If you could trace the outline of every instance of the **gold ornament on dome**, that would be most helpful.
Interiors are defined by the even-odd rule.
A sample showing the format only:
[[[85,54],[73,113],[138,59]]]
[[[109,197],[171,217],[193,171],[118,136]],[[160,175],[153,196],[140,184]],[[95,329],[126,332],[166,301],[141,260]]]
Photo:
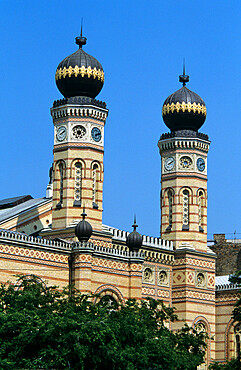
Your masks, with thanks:
[[[162,111],[162,115],[166,115],[167,114],[181,111],[184,112],[186,111],[191,112],[191,111],[195,113],[202,114],[206,116],[206,111],[207,113],[206,106],[204,105],[199,104],[201,103],[196,104],[195,102],[193,103],[188,102],[188,103],[183,102],[181,103],[177,102],[176,104],[172,103],[163,105]]]
[[[90,67],[84,67],[86,66],[78,67],[77,64],[74,68],[71,66],[68,68],[64,67],[63,69],[61,68],[57,69],[55,76],[56,81],[62,78],[66,78],[66,76],[70,77],[73,76],[78,77],[76,76],[81,75],[82,77],[87,76],[88,78],[92,77],[95,79],[102,80],[100,81],[104,82],[104,73],[102,70],[94,68],[93,69],[89,66]]]

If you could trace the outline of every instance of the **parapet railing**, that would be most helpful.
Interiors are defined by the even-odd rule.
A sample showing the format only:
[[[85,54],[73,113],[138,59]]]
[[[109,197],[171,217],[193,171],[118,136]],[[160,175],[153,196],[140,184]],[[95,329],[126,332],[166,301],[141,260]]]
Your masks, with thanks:
[[[144,258],[144,253],[140,251],[135,251],[123,250],[111,248],[100,246],[98,246],[91,242],[87,242],[81,241],[83,242],[76,242],[72,244],[73,248],[73,251],[80,248],[85,248],[85,250],[89,249],[95,253],[97,253],[109,255],[118,257],[133,258]]]
[[[142,246],[153,247],[155,247],[161,249],[173,250],[173,243],[172,241],[164,240],[160,238],[143,235],[143,239]],[[127,237],[129,234],[129,232],[110,227],[108,227],[108,231],[112,233],[114,239],[125,242]]]
[[[216,291],[229,290],[236,290],[241,288],[235,284],[230,283],[228,284],[222,284],[216,285]]]
[[[45,239],[26,235],[26,234],[16,232],[7,230],[0,229],[0,241],[4,239],[4,241],[11,241],[23,243],[29,243],[33,245],[45,247],[52,247],[60,249],[71,250],[71,244],[67,242],[57,241],[49,239]]]

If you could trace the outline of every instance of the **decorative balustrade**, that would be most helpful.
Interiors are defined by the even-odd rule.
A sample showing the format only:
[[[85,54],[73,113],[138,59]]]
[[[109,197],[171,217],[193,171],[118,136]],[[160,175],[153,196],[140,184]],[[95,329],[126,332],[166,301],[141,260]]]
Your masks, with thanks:
[[[161,249],[173,250],[173,243],[172,241],[164,240],[160,238],[143,235],[143,244],[142,242],[143,247],[147,246],[148,247],[153,247]],[[113,235],[113,239],[114,239],[125,242],[127,237],[129,234],[129,232],[110,227],[107,227],[109,232]]]
[[[58,241],[36,237],[30,236],[25,234],[7,230],[0,229],[0,241],[8,241],[13,242],[11,241],[22,243],[45,247],[51,247],[60,249],[71,250],[71,244],[67,242]]]

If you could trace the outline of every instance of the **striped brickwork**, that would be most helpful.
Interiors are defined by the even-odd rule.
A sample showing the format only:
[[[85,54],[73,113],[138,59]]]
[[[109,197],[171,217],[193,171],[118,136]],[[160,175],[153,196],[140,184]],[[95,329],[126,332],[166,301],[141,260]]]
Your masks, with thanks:
[[[226,362],[224,361],[229,360],[237,355],[235,349],[234,327],[235,325],[231,317],[234,306],[236,302],[241,296],[238,289],[220,289],[216,291],[216,334],[215,338],[216,344],[216,355],[215,357],[217,361]]]
[[[180,175],[170,178],[162,176],[162,206],[161,210],[162,216],[161,233],[162,237],[168,240],[172,240],[177,248],[182,244],[188,243],[196,248],[194,249],[202,251],[206,250],[207,238],[207,208],[206,185],[206,179],[192,177],[192,179]],[[190,192],[189,213],[189,231],[183,230],[183,190],[187,188]],[[202,227],[204,231],[200,232],[199,229],[198,190],[203,189],[205,190],[204,203],[202,208],[203,216]],[[172,216],[173,220],[172,228],[169,232],[167,229],[169,224],[168,218],[169,214],[168,193],[169,188],[173,190],[173,209]]]
[[[181,320],[185,320],[189,325],[194,326],[199,320],[204,324],[207,331],[211,336],[215,335],[215,255],[204,253],[197,253],[196,251],[184,250],[179,249],[175,253],[175,261],[173,266],[172,283],[172,305],[176,308],[176,312]],[[208,345],[207,360],[209,362],[213,359],[215,359],[215,344],[213,341],[209,341]],[[182,325],[182,321],[174,324],[172,328],[176,329]]]
[[[70,248],[67,244],[40,239],[21,234],[1,231],[0,234],[0,281],[5,282],[9,281],[14,282],[17,280],[17,275],[25,275],[34,274],[45,280],[50,284],[60,286],[60,287],[68,285],[68,278],[69,274],[68,267],[68,256],[70,252]]]
[[[73,257],[71,281],[82,293],[90,292],[99,294],[99,296],[110,295],[118,301],[123,302],[129,298],[143,299],[149,297],[162,300],[167,305],[175,307],[180,321],[171,325],[172,329],[176,330],[183,325],[183,320],[193,327],[200,322],[204,325],[208,334],[215,340],[208,340],[207,363],[214,360],[224,361],[235,355],[234,328],[231,316],[233,306],[239,295],[238,290],[225,288],[216,291],[215,298],[215,255],[210,252],[199,252],[195,250],[181,249],[173,250],[171,242],[165,241],[155,238],[143,237],[143,244],[139,253],[130,253],[126,247],[125,240],[128,233],[110,228],[108,230],[94,233],[89,243],[81,243],[74,241],[59,242],[50,239],[36,238],[10,231],[0,230],[0,282],[11,281],[15,283],[19,274],[29,275],[35,274],[52,285],[56,285],[60,288],[69,284],[70,273],[69,256]]]
[[[203,139],[193,138],[185,138],[179,139],[174,137],[164,140],[160,140],[158,144],[160,151],[162,162],[161,191],[161,238],[173,241],[176,248],[186,245],[189,245],[200,251],[206,251],[207,239],[207,154],[209,147],[209,141]],[[184,193],[186,190],[189,194],[188,199],[188,222],[184,226]],[[205,164],[205,169],[201,172],[197,166],[197,159],[201,157]],[[166,162],[168,158],[172,158],[174,164],[170,171],[166,166]],[[188,158],[189,162],[186,166],[183,163],[183,158]],[[171,208],[171,222],[170,219],[170,206]],[[170,204],[170,193],[171,195],[171,207]]]
[[[67,105],[60,107],[52,108],[51,112],[56,134],[61,126],[66,128],[67,135],[64,141],[58,141],[55,133],[54,156],[54,162],[53,167],[54,171],[53,194],[52,230],[57,230],[64,229],[76,220],[79,220],[84,206],[94,230],[102,230],[102,215],[103,209],[102,205],[103,195],[103,178],[104,170],[103,166],[104,144],[104,126],[108,111],[105,109],[98,108],[87,109],[83,110],[84,106],[76,105],[73,109]],[[81,172],[80,201],[76,202],[76,186],[75,167],[77,163],[81,163]],[[94,126],[99,127],[102,134],[100,142],[95,142],[91,135],[91,130]],[[86,133],[83,137],[77,138],[73,136],[73,127],[83,127]],[[95,194],[93,202],[93,185],[94,167],[97,167],[95,174]],[[61,182],[60,165],[63,164],[63,173]],[[62,187],[62,202],[61,199],[61,185]],[[58,206],[61,202],[61,207]]]

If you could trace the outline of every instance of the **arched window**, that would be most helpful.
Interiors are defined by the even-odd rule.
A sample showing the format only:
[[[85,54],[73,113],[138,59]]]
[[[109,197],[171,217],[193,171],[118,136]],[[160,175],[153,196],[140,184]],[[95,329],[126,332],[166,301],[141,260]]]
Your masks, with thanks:
[[[172,227],[172,221],[173,205],[173,195],[171,190],[169,190],[167,194],[168,196],[168,226],[166,230],[167,231],[171,231]]]
[[[100,298],[99,305],[103,307],[107,308],[107,310],[111,311],[119,309],[118,308],[118,304],[114,297],[110,295],[106,294],[108,295],[105,295]]]
[[[57,205],[56,206],[57,210],[58,209],[62,208],[63,204],[63,179],[64,167],[62,162],[60,162],[58,166],[59,168],[59,181],[60,179],[59,185],[60,183],[59,188],[59,201]]]
[[[240,357],[241,341],[241,324],[237,324],[239,325],[236,325],[234,329],[235,343],[235,355],[237,358]]]
[[[203,221],[204,221],[203,219],[204,205],[203,193],[204,192],[200,191],[198,193],[198,211],[199,227],[199,231],[202,232],[204,231],[203,226]]]
[[[201,332],[205,334],[206,332],[207,334],[207,329],[205,323],[201,321],[198,321],[195,325],[194,327],[197,332],[197,333],[201,333]],[[197,369],[198,370],[203,370],[207,369],[208,363],[207,348],[205,351],[204,363],[198,366]]]
[[[82,166],[80,162],[76,162],[75,164],[74,173],[74,204],[72,205],[79,207],[77,206],[81,206],[82,188]]]
[[[94,164],[92,171],[92,200],[93,208],[96,208],[97,210],[98,206],[96,194],[97,190],[97,177],[98,165],[96,164]]]
[[[188,190],[184,190],[183,193],[183,225],[182,230],[189,230],[189,192]]]

